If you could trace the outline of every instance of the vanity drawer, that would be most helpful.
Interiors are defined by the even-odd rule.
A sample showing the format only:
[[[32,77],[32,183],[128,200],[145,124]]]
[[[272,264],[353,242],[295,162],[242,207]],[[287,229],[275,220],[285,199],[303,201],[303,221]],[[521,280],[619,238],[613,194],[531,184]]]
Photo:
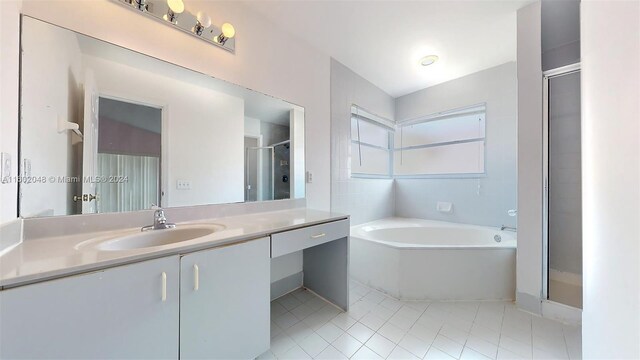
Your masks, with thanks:
[[[328,223],[316,225],[271,235],[271,258],[276,257],[294,252],[318,245],[349,236],[350,231],[349,220],[345,219]]]

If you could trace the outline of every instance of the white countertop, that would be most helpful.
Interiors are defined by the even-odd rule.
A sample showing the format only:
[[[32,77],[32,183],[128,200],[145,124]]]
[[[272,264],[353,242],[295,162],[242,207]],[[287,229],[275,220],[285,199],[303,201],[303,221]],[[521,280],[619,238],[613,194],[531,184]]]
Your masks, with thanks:
[[[208,236],[156,247],[114,251],[104,251],[85,247],[75,248],[79,244],[93,238],[139,230],[139,228],[120,229],[115,231],[85,233],[30,240],[26,240],[0,257],[0,289],[41,281],[160,257],[187,253],[217,246],[258,238],[275,233],[303,227],[347,218],[346,215],[307,209],[294,209],[250,214],[189,222],[183,224],[212,224],[223,225],[225,228]]]

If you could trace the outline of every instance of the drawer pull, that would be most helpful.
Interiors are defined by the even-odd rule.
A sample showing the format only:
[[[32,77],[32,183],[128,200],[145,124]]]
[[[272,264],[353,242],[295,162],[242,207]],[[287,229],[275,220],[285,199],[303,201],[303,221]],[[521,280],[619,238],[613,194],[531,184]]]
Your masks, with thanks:
[[[199,268],[197,264],[193,266],[194,270],[194,290],[197,291],[199,290]]]
[[[162,275],[162,295],[161,297],[163,302],[166,301],[167,285],[167,276],[166,272],[163,272]]]
[[[312,235],[311,238],[314,239],[322,238],[323,237],[327,235],[324,233],[319,233],[321,234]]]

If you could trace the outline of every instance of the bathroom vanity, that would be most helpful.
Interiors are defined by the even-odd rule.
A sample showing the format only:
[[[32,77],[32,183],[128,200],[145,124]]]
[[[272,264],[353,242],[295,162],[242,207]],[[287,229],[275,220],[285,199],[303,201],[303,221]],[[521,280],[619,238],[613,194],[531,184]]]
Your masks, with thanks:
[[[346,311],[348,306],[348,250],[349,220],[346,216],[304,209],[295,209],[197,221],[197,226],[215,224],[218,230],[206,236],[164,245],[133,249],[106,249],[98,246],[116,235],[129,234],[136,229],[27,240],[0,258],[0,359],[24,358],[208,358],[243,359],[254,358],[270,348],[270,259],[299,251],[303,252],[304,286]],[[194,224],[178,224],[178,230]]]

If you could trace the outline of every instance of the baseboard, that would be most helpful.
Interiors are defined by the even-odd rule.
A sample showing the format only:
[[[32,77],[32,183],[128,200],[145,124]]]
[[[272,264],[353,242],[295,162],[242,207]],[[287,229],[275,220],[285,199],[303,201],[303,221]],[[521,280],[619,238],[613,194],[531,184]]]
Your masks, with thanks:
[[[542,302],[542,315],[543,317],[561,321],[561,322],[573,325],[580,325],[582,322],[582,310],[578,308],[573,307],[563,304],[547,300]]]
[[[299,272],[284,278],[271,283],[271,300],[276,299],[286,294],[303,286],[303,272]]]
[[[549,279],[568,284],[578,286],[582,286],[582,275],[569,272],[564,272],[559,270],[553,269],[549,269]]]
[[[517,307],[525,311],[538,315],[542,314],[541,304],[541,300],[539,297],[526,293],[520,292],[516,292],[516,303]]]

